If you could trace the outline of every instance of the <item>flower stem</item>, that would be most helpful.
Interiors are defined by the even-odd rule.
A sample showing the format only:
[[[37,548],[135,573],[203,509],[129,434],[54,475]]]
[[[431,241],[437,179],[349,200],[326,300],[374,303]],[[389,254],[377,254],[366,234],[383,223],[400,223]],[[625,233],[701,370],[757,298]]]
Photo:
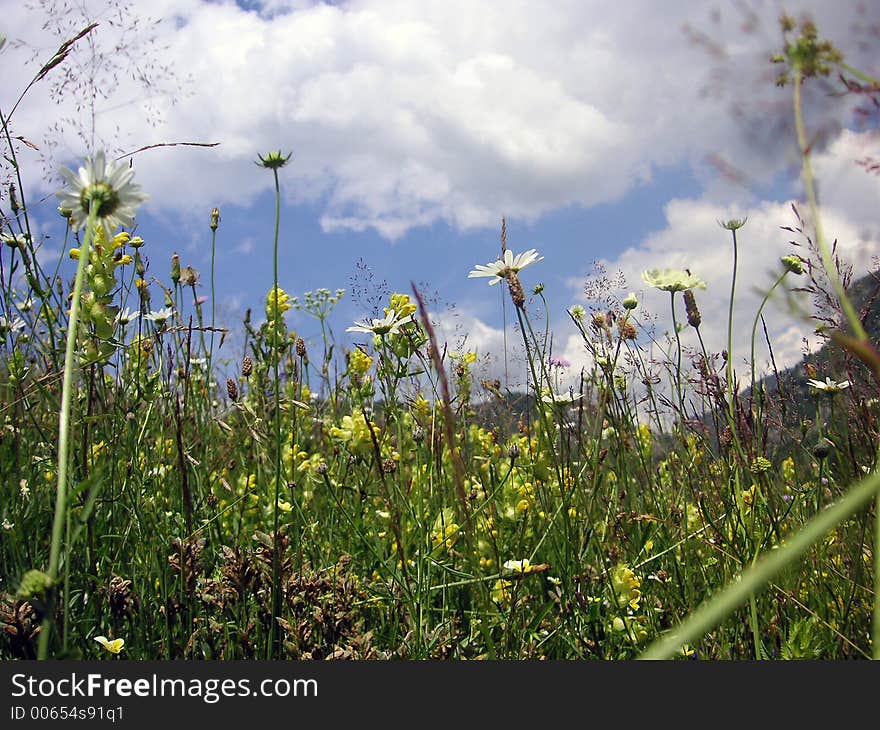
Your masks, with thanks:
[[[281,612],[281,594],[279,589],[280,577],[280,561],[279,550],[280,542],[278,532],[279,527],[282,457],[279,362],[280,358],[280,345],[277,336],[272,343],[275,350],[273,359],[274,395],[275,469],[275,480],[273,518],[272,606],[268,658],[272,659],[276,650],[277,634],[277,620]],[[276,324],[280,317],[278,286],[278,247],[280,223],[280,186],[277,168],[273,168],[275,187],[275,224],[273,250],[273,293],[274,317]]]
[[[755,344],[757,324],[760,320],[762,312],[767,302],[775,290],[782,282],[789,272],[786,269],[777,279],[764,297],[757,311],[753,324],[751,335],[751,355],[750,359],[751,381],[751,386],[750,393],[753,400],[755,399],[756,374],[755,371]],[[756,446],[760,449],[762,441],[762,423],[760,415],[762,400],[758,400],[758,410],[755,421],[757,430]]]
[[[683,423],[685,416],[681,383],[681,361],[682,351],[674,304],[675,291],[670,291],[673,328],[675,335],[677,347],[676,370],[676,390],[680,413],[681,423]]]
[[[38,646],[38,659],[43,660],[47,658],[52,625],[56,592],[55,586],[61,555],[61,546],[65,523],[70,442],[70,421],[74,371],[76,366],[75,353],[81,298],[93,229],[96,223],[99,203],[92,199],[83,242],[80,251],[76,273],[67,332],[61,405],[59,416],[59,431],[56,500],[50,548],[50,559],[48,573],[50,581],[51,599],[42,623]]]
[[[216,227],[212,226],[211,259],[211,328],[210,347],[207,360],[207,372],[209,376],[212,372],[212,360],[214,352],[215,320],[215,257],[216,235]]]
[[[803,79],[801,70],[796,67],[793,86],[794,113],[797,137],[802,159],[802,176],[811,218],[815,231],[815,237],[824,268],[839,300],[853,333],[858,340],[867,341],[867,334],[855,309],[847,296],[836,270],[831,253],[824,236],[818,205],[814,178],[811,165],[811,153],[806,134],[803,116],[801,90]]]
[[[733,340],[733,328],[734,302],[737,274],[738,252],[736,229],[731,229],[733,244],[733,265],[728,316],[728,339],[726,371],[728,408],[732,422],[735,422],[734,407]]]

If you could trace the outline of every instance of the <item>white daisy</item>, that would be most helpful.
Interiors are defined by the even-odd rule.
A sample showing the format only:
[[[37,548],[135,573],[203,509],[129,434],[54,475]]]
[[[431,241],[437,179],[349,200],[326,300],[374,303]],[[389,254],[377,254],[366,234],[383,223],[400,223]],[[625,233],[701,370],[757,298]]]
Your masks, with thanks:
[[[168,307],[156,311],[152,311],[144,315],[144,319],[160,324],[173,316],[173,309]]]
[[[0,316],[0,335],[4,335],[8,333],[14,333],[24,328],[26,323],[22,318],[15,316],[9,318],[5,316]]]
[[[136,320],[141,314],[139,311],[133,311],[126,307],[125,309],[117,313],[115,320],[116,325],[126,325]]]
[[[106,160],[104,152],[99,150],[93,159],[86,159],[84,167],[80,167],[77,175],[67,168],[61,168],[59,172],[69,182],[69,187],[57,192],[61,207],[72,211],[71,224],[76,231],[86,225],[92,200],[98,204],[97,217],[109,240],[114,230],[122,226],[131,227],[137,207],[148,198],[137,184],[132,183],[135,171],[126,165]]]
[[[535,249],[531,249],[520,254],[515,255],[510,249],[505,249],[503,258],[486,265],[478,265],[468,274],[468,278],[490,277],[489,285],[494,285],[505,279],[508,272],[517,273],[528,265],[542,260],[544,256],[539,256]]]
[[[379,319],[375,318],[361,322],[355,322],[354,326],[347,328],[346,332],[355,332],[378,335],[392,335],[397,333],[402,325],[406,324],[412,321],[412,315],[410,314],[403,317],[399,317],[399,313],[391,308],[384,318]]]
[[[827,376],[824,382],[819,380],[811,379],[808,380],[808,386],[818,391],[829,395],[833,395],[849,387],[851,383],[847,380],[836,382],[833,381],[829,378]]]

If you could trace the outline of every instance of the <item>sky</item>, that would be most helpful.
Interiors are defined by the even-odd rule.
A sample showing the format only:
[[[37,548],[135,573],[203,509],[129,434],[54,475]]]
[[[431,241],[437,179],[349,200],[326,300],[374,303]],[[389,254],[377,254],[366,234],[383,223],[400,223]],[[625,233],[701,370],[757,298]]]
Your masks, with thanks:
[[[17,146],[28,198],[41,225],[41,257],[52,262],[61,254],[63,230],[54,214],[58,165],[76,166],[98,147],[120,155],[151,145],[186,142],[217,145],[155,147],[132,156],[136,180],[151,197],[138,211],[137,226],[153,274],[167,283],[172,253],[201,273],[199,292],[210,297],[211,208],[220,208],[215,267],[217,324],[238,333],[247,307],[258,322],[272,279],[274,178],[253,162],[274,149],[293,156],[281,172],[279,285],[294,297],[319,288],[347,289],[330,322],[339,346],[353,346],[345,327],[376,312],[371,290],[410,292],[412,282],[429,297],[431,316],[451,349],[476,349],[483,378],[501,373],[505,317],[509,342],[519,337],[502,309],[503,289],[466,276],[474,266],[498,259],[502,218],[513,252],[535,248],[544,259],[520,273],[527,291],[542,283],[555,355],[572,362],[571,374],[590,359],[566,312],[573,304],[594,305],[584,287],[599,263],[620,300],[633,290],[642,302],[637,313],[662,336],[671,326],[668,295],[646,288],[640,273],[649,268],[686,267],[708,284],[698,295],[706,345],[713,352],[727,347],[727,318],[733,262],[731,236],[718,221],[747,218],[739,232],[733,351],[736,368],[745,369],[754,314],[796,237],[781,227],[797,225],[790,205],[802,197],[790,89],[774,85],[779,69],[767,60],[781,48],[778,15],[811,16],[853,67],[880,76],[880,5],[867,1],[729,2],[631,0],[618,4],[586,0],[475,2],[400,0],[222,2],[156,0],[126,3],[0,0],[0,32],[10,41],[0,55],[0,110],[7,115],[29,81],[62,42],[93,20],[100,25],[61,66],[28,90],[11,120],[12,131],[40,149]],[[854,113],[858,100],[817,81],[804,90],[826,233],[858,275],[872,268],[880,248],[877,208],[880,179],[857,162],[880,154],[876,115]],[[813,330],[776,298],[764,310],[778,366],[795,364]],[[292,310],[287,324],[319,348],[317,322]],[[234,333],[220,355],[239,359]],[[545,317],[539,300],[529,299],[536,318]],[[693,331],[683,331],[684,345],[696,345]],[[759,367],[767,364],[768,352],[759,345]]]

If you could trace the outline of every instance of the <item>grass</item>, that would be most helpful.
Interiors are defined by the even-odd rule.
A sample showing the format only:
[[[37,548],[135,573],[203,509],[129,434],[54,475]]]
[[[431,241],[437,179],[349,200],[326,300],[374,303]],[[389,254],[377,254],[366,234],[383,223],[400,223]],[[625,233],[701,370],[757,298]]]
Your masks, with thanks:
[[[449,352],[438,338],[419,290],[392,293],[379,317],[353,327],[358,346],[342,355],[325,322],[344,293],[319,290],[293,299],[273,280],[259,324],[245,317],[241,360],[225,364],[216,349],[213,305],[206,325],[194,270],[174,262],[169,282],[148,271],[149,242],[105,224],[113,209],[95,202],[95,185],[83,188],[88,211],[69,210],[60,221],[79,267],[74,287],[41,267],[20,182],[3,215],[0,395],[0,501],[3,519],[0,547],[0,658],[261,659],[341,658],[480,659],[769,659],[870,658],[876,649],[877,432],[877,357],[823,239],[807,145],[800,146],[815,235],[815,259],[786,257],[774,290],[809,272],[822,270],[841,325],[829,334],[833,356],[805,376],[831,379],[835,387],[809,389],[809,416],[793,414],[791,399],[749,374],[751,390],[737,391],[733,352],[720,362],[704,349],[683,358],[678,327],[701,328],[694,278],[683,272],[652,272],[645,281],[670,293],[674,339],[662,360],[639,320],[639,303],[623,291],[605,290],[610,307],[569,312],[595,364],[560,389],[562,363],[550,357],[551,332],[534,328],[553,311],[539,286],[528,295],[522,281],[539,261],[528,253],[489,264],[482,274],[497,280],[512,306],[530,378],[527,407],[515,409],[501,383],[477,383],[472,352]],[[784,21],[786,67],[801,142],[800,84],[843,63],[811,28]],[[288,326],[284,315],[295,306],[319,320],[323,339],[310,348]],[[274,176],[278,201],[286,160],[279,151],[258,159]],[[0,111],[10,159],[18,165],[7,117]],[[210,223],[212,252],[221,228],[216,208]],[[40,74],[65,61],[66,43]],[[727,326],[730,337],[736,287],[733,278]],[[730,221],[735,253],[737,231],[746,221]],[[754,316],[753,343],[766,298]]]

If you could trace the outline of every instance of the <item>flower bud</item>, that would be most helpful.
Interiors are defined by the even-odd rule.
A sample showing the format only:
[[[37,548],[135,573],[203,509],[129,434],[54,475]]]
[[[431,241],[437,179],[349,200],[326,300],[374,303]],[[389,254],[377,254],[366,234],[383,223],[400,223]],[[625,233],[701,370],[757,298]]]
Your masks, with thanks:
[[[803,263],[798,255],[788,255],[781,258],[781,261],[786,271],[798,275],[802,275],[804,270]]]

